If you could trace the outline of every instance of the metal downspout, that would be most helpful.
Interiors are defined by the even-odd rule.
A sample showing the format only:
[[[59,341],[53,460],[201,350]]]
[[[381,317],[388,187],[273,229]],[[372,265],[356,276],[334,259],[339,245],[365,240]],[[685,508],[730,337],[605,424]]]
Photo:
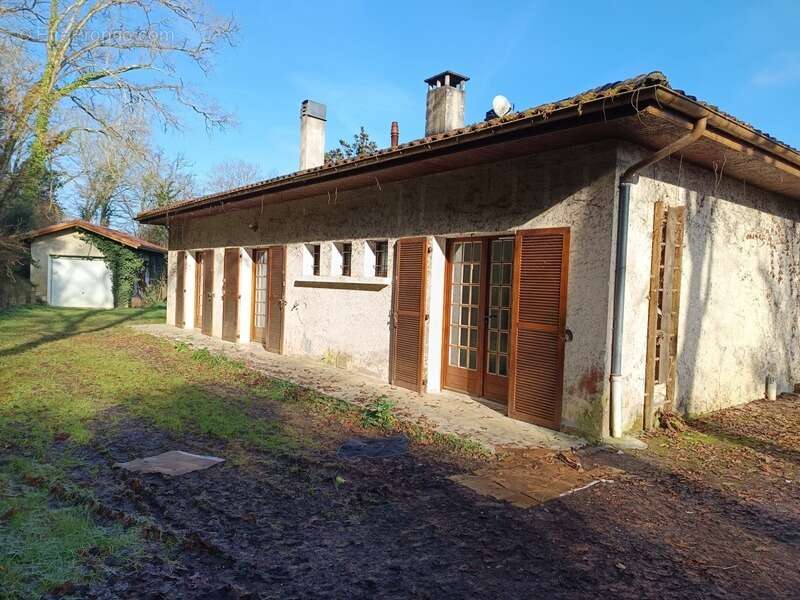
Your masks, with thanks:
[[[629,211],[631,187],[637,183],[639,171],[683,149],[698,140],[706,132],[707,116],[697,120],[691,132],[628,168],[619,178],[619,198],[615,260],[611,371],[611,437],[616,438],[622,437],[622,389],[623,385],[622,368],[622,356],[625,284],[626,276]]]

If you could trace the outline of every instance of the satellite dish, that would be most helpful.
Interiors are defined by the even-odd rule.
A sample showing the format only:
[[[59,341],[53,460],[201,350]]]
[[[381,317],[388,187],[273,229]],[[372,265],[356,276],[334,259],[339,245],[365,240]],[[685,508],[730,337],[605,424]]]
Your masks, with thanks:
[[[498,117],[502,117],[509,113],[513,110],[513,106],[509,100],[504,96],[498,95],[493,98],[492,103],[492,108],[494,112]]]

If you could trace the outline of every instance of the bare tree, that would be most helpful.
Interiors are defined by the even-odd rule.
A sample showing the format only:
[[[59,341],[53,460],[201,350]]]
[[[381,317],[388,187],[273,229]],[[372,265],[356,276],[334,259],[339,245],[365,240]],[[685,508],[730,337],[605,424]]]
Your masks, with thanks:
[[[151,225],[137,225],[134,218],[141,211],[164,206],[176,201],[190,198],[196,194],[195,180],[185,159],[181,154],[171,160],[159,151],[151,153],[147,159],[139,164],[138,168],[132,171],[132,176],[135,182],[130,188],[122,207],[127,215],[132,231],[141,237],[155,243],[166,245],[168,233],[164,227]]]
[[[115,136],[99,136],[78,132],[70,141],[64,168],[73,173],[69,189],[74,198],[73,206],[79,217],[106,226],[125,226],[129,217],[125,208],[141,183],[140,178],[143,165],[153,158],[148,144],[150,131],[143,117],[124,114],[117,118],[108,117],[105,121],[110,122],[119,135]]]
[[[106,121],[100,108],[112,106],[119,110],[145,106],[167,125],[178,126],[179,121],[174,111],[175,103],[187,106],[204,118],[208,127],[223,126],[231,120],[213,104],[187,88],[179,71],[189,62],[204,72],[209,68],[211,56],[219,43],[230,39],[236,28],[233,20],[216,18],[199,0],[4,0],[0,5],[0,37],[15,43],[38,60],[38,67],[8,124],[7,139],[0,152],[0,173],[10,173],[14,147],[29,134],[32,139],[28,160],[33,169],[41,169],[54,150],[80,131],[116,135],[113,125]],[[88,124],[77,124],[59,119],[68,104],[88,116]]]
[[[224,191],[254,183],[262,179],[260,167],[253,163],[248,162],[244,160],[231,160],[218,163],[212,167],[206,179],[203,191],[208,194]]]

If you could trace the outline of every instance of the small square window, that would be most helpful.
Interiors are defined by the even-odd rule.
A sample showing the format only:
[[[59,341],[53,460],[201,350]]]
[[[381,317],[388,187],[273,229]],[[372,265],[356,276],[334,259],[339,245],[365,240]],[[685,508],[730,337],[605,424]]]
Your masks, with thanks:
[[[351,276],[352,272],[352,243],[348,242],[334,244],[335,251],[333,259],[332,272],[344,276]]]
[[[303,266],[303,273],[306,275],[313,275],[318,276],[320,273],[321,249],[320,244],[306,244],[304,249]]]
[[[374,277],[388,277],[388,241],[383,240],[373,242],[374,246],[375,262],[375,266]]]

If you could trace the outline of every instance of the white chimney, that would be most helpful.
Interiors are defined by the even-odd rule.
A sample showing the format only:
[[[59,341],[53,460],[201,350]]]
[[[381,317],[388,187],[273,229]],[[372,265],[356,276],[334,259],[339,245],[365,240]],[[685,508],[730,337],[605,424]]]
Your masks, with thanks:
[[[465,83],[470,78],[451,71],[446,71],[425,80],[428,85],[426,104],[426,118],[425,135],[428,136],[463,127],[464,123],[465,97]]]
[[[324,165],[325,142],[326,105],[310,100],[304,100],[301,105],[300,155],[300,170],[308,169]]]

